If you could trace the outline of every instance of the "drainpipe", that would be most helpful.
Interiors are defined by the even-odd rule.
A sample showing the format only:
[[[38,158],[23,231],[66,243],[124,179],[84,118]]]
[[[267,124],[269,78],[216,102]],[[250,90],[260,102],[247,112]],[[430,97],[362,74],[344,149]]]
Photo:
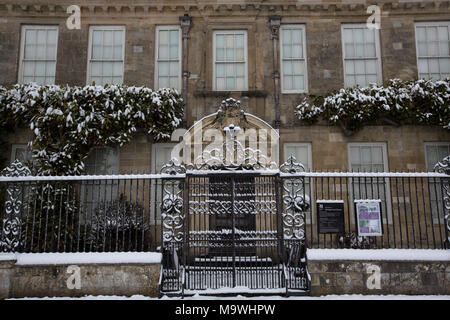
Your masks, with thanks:
[[[280,117],[280,113],[279,90],[279,80],[280,78],[279,65],[278,48],[279,32],[281,21],[281,16],[269,16],[269,26],[271,30],[271,37],[273,45],[273,70],[272,77],[274,80],[274,88],[275,110],[275,116],[274,127],[279,128],[281,124]]]
[[[189,33],[190,29],[192,25],[192,19],[188,14],[184,14],[184,16],[180,16],[179,18],[181,25],[182,33],[183,47],[182,74],[183,80],[182,91],[182,95],[185,106],[183,117],[183,127],[187,127],[187,84],[190,74],[187,68],[188,56],[188,39],[190,38]]]

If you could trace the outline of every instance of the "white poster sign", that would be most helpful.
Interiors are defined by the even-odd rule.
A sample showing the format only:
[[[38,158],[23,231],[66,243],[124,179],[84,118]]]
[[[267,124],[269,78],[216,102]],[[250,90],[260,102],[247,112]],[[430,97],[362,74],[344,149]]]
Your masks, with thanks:
[[[356,214],[357,224],[358,236],[382,236],[382,229],[381,206],[381,200],[355,200]]]

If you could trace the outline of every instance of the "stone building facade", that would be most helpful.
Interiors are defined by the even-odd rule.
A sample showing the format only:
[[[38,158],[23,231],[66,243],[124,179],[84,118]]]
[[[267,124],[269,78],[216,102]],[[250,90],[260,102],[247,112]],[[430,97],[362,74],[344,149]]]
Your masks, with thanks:
[[[186,127],[217,110],[222,100],[232,97],[240,100],[245,111],[260,118],[280,131],[280,161],[285,160],[287,154],[294,153],[313,170],[348,169],[372,169],[376,159],[351,161],[351,148],[359,148],[361,158],[368,149],[374,158],[381,156],[383,170],[427,170],[439,158],[450,152],[450,133],[440,127],[376,125],[366,127],[352,136],[345,135],[341,128],[321,123],[309,126],[301,124],[294,114],[294,108],[306,93],[322,95],[358,81],[356,69],[349,71],[347,64],[351,64],[346,45],[366,44],[365,50],[373,51],[362,73],[366,81],[372,78],[381,84],[392,78],[411,80],[423,75],[436,78],[450,74],[450,53],[448,48],[450,36],[450,1],[438,0],[374,1],[364,0],[291,0],[273,1],[241,0],[135,1],[117,0],[42,1],[36,0],[18,1],[6,0],[0,4],[0,84],[6,86],[31,79],[27,73],[27,45],[39,47],[38,33],[42,26],[50,27],[45,43],[50,60],[42,80],[57,84],[84,85],[96,80],[157,88],[162,83],[172,85],[183,91],[186,101]],[[144,133],[138,133],[133,141],[116,152],[114,170],[122,173],[133,171],[145,172],[156,171],[168,157],[169,144],[157,143]],[[419,27],[424,28],[426,41],[433,42],[432,30],[437,30],[441,45],[438,70],[419,70],[420,57],[424,56],[418,45]],[[33,133],[19,130],[10,135],[12,161],[29,139]],[[366,9],[376,3],[380,16],[381,28],[366,33],[366,22],[371,14]],[[69,29],[67,22],[75,12],[66,9],[75,4],[80,10],[80,28]],[[228,59],[227,46],[220,44],[234,38],[234,59]],[[37,80],[40,72],[35,64],[32,79]],[[94,50],[101,47],[104,52],[97,57]],[[108,44],[108,31],[113,36],[112,45]],[[98,71],[99,64],[108,71]],[[363,35],[362,43],[355,39]],[[26,39],[29,30],[31,41]],[[103,65],[113,62],[108,68]]]

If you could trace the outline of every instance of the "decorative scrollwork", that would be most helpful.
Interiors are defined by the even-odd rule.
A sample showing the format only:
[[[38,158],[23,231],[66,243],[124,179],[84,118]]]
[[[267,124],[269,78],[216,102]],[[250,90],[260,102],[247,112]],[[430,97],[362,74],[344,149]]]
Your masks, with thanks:
[[[435,172],[442,173],[449,175],[450,175],[450,155],[449,155],[435,165],[434,170]]]
[[[308,196],[304,194],[304,179],[287,179],[283,185],[283,207],[284,209],[282,214],[283,226],[283,235],[285,239],[305,240],[305,211],[310,207],[310,200]]]
[[[446,239],[447,237],[446,244],[447,248],[450,248],[450,159],[450,155],[449,155],[435,165],[434,170],[436,172],[445,174],[449,175],[448,178],[441,179],[442,184],[443,198],[444,217],[444,221],[446,229]]]
[[[169,161],[169,162],[162,167],[160,171],[161,174],[168,174],[172,175],[183,174],[186,172],[186,168],[181,164],[179,163],[177,159],[173,158]]]
[[[21,243],[20,238],[22,223],[21,216],[21,212],[23,205],[22,201],[23,185],[16,183],[12,183],[8,185],[6,195],[5,208],[5,212],[3,220],[2,233],[2,237],[0,240],[0,252],[12,252],[17,251]],[[1,171],[0,175],[7,177],[19,177],[31,175],[31,171],[18,160],[15,160],[10,166]]]
[[[295,173],[304,172],[306,171],[304,166],[300,163],[298,163],[295,157],[296,156],[290,155],[287,160],[287,161],[280,165],[280,172],[287,173],[291,173],[291,174]]]
[[[259,150],[244,147],[236,138],[241,128],[232,124],[224,128],[227,138],[220,148],[205,149],[200,156],[196,158],[193,164],[190,164],[186,167],[191,170],[226,170],[230,171],[235,170],[248,170],[277,169],[277,164],[271,160]]]
[[[161,207],[162,214],[161,215],[163,231],[163,243],[172,242],[182,242],[184,233],[183,229],[184,225],[183,203],[182,190],[179,185],[181,181],[173,180],[168,180],[163,182],[163,197]]]
[[[0,176],[9,177],[19,177],[32,175],[30,169],[26,166],[22,164],[20,160],[16,159],[9,167],[7,167],[1,171]]]

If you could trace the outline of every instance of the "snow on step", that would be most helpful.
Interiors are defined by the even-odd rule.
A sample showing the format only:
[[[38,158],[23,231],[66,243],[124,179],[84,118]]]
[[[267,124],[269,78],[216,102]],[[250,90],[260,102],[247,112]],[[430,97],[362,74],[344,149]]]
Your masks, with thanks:
[[[387,260],[394,261],[450,261],[450,250],[430,249],[308,249],[307,254],[308,260],[376,260],[383,261]]]
[[[270,257],[262,258],[255,256],[236,256],[234,261],[241,262],[272,262],[272,260]],[[203,258],[199,257],[195,258],[195,262],[224,262],[233,261],[233,257],[231,256],[214,256],[216,257],[207,258]]]
[[[88,264],[147,264],[160,263],[162,259],[162,254],[155,252],[115,252],[111,253],[30,253],[16,254],[17,261],[16,265],[45,265]]]

